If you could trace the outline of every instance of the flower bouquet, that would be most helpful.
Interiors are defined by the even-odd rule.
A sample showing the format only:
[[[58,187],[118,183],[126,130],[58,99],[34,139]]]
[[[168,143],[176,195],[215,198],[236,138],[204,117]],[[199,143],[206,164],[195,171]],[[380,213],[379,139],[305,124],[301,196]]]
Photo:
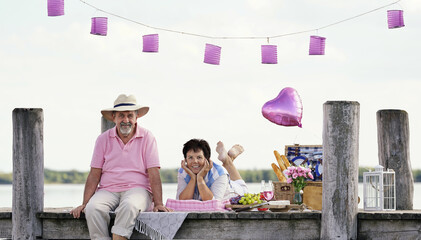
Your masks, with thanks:
[[[295,167],[293,166],[289,166],[285,172],[284,172],[287,177],[287,183],[293,184],[295,193],[294,198],[294,203],[297,204],[301,204],[302,202],[302,197],[303,189],[306,185],[307,184],[306,180],[309,179],[314,179],[313,175],[311,173],[311,169],[305,167],[299,166]]]

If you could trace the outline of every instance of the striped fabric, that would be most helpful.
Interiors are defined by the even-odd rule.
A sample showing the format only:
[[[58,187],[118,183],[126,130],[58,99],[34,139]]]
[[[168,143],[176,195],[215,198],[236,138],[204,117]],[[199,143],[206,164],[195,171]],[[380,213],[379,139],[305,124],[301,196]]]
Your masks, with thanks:
[[[216,179],[220,176],[224,175],[228,175],[228,173],[225,168],[220,165],[213,162],[213,167],[207,174],[204,180],[205,180],[207,186],[210,188]],[[186,183],[189,183],[191,179],[191,177],[183,170],[185,169],[180,168],[179,170],[179,174],[183,177]]]
[[[186,211],[190,212],[197,211],[201,212],[202,211],[228,211],[225,207],[226,204],[230,204],[228,200],[221,201],[223,200],[210,200],[206,201],[194,200],[180,200],[168,199],[166,203],[166,207],[168,207],[174,210],[175,211],[179,211],[183,212]]]
[[[316,146],[307,146],[303,145],[303,146],[297,145],[299,146],[288,146],[286,150],[287,150],[286,155],[287,159],[294,165],[303,165],[310,168],[313,171],[311,172],[314,177],[313,181],[322,181],[323,163],[323,148]]]
[[[296,147],[288,147],[286,155],[286,156],[290,162],[291,161],[296,157],[299,156],[304,156],[306,157],[308,161],[316,161],[322,158],[323,156],[323,154],[322,147],[304,147],[298,146]]]

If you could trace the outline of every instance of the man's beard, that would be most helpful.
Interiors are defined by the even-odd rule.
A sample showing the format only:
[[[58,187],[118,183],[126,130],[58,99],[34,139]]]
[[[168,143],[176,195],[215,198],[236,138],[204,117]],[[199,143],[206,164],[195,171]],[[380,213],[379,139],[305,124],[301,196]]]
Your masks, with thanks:
[[[120,131],[123,136],[127,136],[131,133],[132,129],[132,124],[130,123],[125,123],[121,122],[120,125]],[[130,128],[125,128],[123,127],[127,126]]]

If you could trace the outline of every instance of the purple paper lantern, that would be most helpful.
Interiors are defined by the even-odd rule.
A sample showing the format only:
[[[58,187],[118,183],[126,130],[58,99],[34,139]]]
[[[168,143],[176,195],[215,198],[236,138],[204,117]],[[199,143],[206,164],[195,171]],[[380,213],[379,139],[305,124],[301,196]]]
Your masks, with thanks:
[[[48,16],[60,16],[64,15],[64,0],[48,0],[48,4],[47,2],[48,8]]]
[[[91,23],[91,34],[105,36],[107,35],[107,17],[93,17]]]
[[[206,44],[204,60],[204,63],[219,65],[220,63],[220,61],[221,47],[214,45],[210,44]]]
[[[265,64],[277,64],[277,46],[275,45],[262,45],[261,47],[262,63]]]
[[[403,12],[403,10],[389,10],[387,11],[388,19],[388,28],[390,29],[404,27]]]
[[[159,46],[159,38],[158,34],[152,34],[148,35],[144,35],[143,38],[143,52],[158,52]]]
[[[318,36],[310,36],[310,40],[309,55],[324,55],[325,53],[325,40],[326,38]]]

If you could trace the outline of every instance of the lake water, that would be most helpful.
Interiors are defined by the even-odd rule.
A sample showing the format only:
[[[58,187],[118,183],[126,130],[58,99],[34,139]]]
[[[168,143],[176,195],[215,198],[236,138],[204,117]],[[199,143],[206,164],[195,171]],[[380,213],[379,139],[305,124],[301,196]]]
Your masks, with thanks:
[[[84,184],[46,184],[44,188],[45,193],[44,198],[44,207],[74,207],[79,205],[82,203]],[[12,185],[0,185],[0,207],[12,207]],[[168,198],[176,199],[175,198],[177,187],[177,183],[172,183],[168,184],[163,184],[163,199],[165,203]],[[421,209],[421,183],[414,183],[414,209]],[[260,191],[260,183],[248,183],[249,191],[252,193],[256,193]],[[361,200],[358,208],[363,208],[363,186],[361,182],[358,189]]]

